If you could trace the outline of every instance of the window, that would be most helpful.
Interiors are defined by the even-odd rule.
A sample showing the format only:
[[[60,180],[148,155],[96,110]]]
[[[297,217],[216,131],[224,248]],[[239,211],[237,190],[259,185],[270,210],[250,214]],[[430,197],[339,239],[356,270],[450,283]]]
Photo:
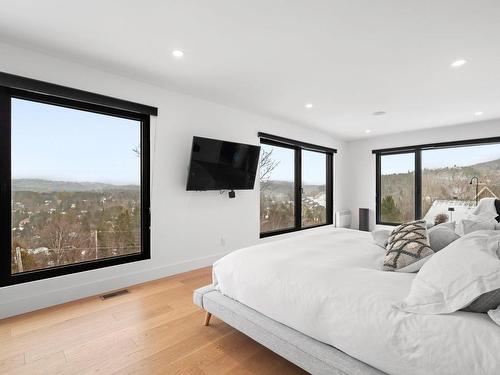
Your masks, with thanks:
[[[332,223],[332,184],[333,154],[335,150],[312,145],[266,134],[260,133],[261,141],[260,176],[260,227],[261,237],[265,237]]]
[[[1,175],[1,244],[0,284],[5,285],[35,280],[149,258],[149,115],[111,107],[6,87],[0,87],[2,156]],[[96,96],[96,101],[106,101],[106,97]]]
[[[415,198],[414,181],[415,183],[415,158],[413,153],[405,153],[407,154],[385,155],[381,155],[381,200],[380,209],[381,221],[385,223],[399,223],[412,220],[415,216],[414,202]]]
[[[293,229],[295,225],[295,175],[294,163],[295,153],[294,149],[264,144],[261,144],[261,150],[260,173],[260,192],[261,232],[270,232],[282,230]]]
[[[416,219],[423,219],[433,224],[459,220],[473,211],[479,199],[487,197],[500,198],[500,137],[483,139],[407,147],[408,148],[375,151],[377,159],[377,223],[394,224]]]
[[[327,223],[326,214],[326,206],[327,190],[326,175],[327,155],[323,153],[305,150],[302,150],[302,227],[309,227]]]

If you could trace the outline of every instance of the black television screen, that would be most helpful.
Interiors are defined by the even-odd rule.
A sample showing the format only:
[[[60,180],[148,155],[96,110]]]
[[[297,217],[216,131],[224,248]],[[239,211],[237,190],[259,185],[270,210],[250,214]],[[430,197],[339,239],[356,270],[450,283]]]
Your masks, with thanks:
[[[260,146],[237,143],[199,137],[193,137],[193,141],[187,186],[187,190],[232,190],[253,189],[255,180],[260,152]]]

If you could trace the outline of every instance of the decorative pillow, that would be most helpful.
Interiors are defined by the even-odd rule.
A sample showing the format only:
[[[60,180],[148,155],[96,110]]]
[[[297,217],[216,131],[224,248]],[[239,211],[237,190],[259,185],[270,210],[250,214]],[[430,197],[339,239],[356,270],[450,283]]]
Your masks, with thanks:
[[[488,314],[493,321],[498,325],[500,326],[500,306],[498,306],[497,309],[492,310],[488,311]]]
[[[388,239],[386,250],[386,254],[383,266],[383,269],[387,271],[416,272],[424,263],[423,259],[435,254],[429,246],[429,242],[427,236],[426,221],[415,221],[400,225],[394,229]],[[418,264],[408,269],[405,268],[420,260]]]
[[[431,249],[435,252],[437,252],[441,250],[460,237],[459,235],[455,233],[454,228],[456,226],[450,226],[451,223],[444,223],[433,227],[427,231]]]
[[[379,246],[385,249],[388,241],[388,239],[391,233],[391,229],[374,229],[376,230],[372,231],[372,236],[375,243]]]
[[[468,306],[480,296],[500,288],[500,261],[493,243],[500,240],[500,236],[494,231],[477,231],[462,237],[434,255],[421,269],[414,279],[408,296],[403,302],[397,305],[399,309],[409,312],[425,314],[436,314],[451,313]]]

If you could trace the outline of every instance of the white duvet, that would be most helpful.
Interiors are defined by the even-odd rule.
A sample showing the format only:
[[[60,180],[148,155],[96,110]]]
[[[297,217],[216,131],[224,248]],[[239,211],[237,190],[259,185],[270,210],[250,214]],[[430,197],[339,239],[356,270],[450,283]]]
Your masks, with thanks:
[[[335,229],[330,226],[309,230],[285,239],[246,248],[231,253],[216,262],[213,269],[214,284],[221,293],[242,303],[271,318],[322,342],[329,344],[362,361],[387,373],[400,375],[420,374],[424,375],[435,374],[500,374],[500,328],[485,314],[461,312],[445,315],[419,315],[396,310],[393,305],[403,300],[408,294],[415,274],[396,273],[380,271],[385,251],[373,243],[369,233],[343,229]]]

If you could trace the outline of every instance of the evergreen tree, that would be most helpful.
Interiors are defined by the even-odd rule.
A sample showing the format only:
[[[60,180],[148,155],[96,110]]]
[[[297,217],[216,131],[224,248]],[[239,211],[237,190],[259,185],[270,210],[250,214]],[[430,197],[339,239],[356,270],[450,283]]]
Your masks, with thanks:
[[[115,245],[118,251],[122,254],[126,254],[134,251],[134,247],[137,246],[135,243],[131,217],[129,210],[125,210],[119,214],[116,220],[114,228],[115,236]]]
[[[388,195],[382,199],[381,206],[381,212],[382,220],[386,222],[396,222],[400,221],[401,217],[401,215],[400,211],[396,205],[394,200],[392,196]]]

